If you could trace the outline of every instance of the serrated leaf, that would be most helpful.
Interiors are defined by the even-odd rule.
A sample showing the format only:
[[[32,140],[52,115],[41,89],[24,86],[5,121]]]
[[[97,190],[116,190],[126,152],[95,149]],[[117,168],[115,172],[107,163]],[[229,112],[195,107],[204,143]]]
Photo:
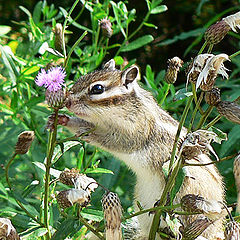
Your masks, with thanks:
[[[122,48],[121,51],[122,52],[126,52],[134,50],[139,48],[153,41],[155,39],[151,36],[153,35],[146,35],[144,36],[139,38],[131,42],[127,45]]]
[[[153,14],[157,14],[167,11],[168,9],[166,5],[160,5],[162,6],[158,6],[152,9],[150,13]]]

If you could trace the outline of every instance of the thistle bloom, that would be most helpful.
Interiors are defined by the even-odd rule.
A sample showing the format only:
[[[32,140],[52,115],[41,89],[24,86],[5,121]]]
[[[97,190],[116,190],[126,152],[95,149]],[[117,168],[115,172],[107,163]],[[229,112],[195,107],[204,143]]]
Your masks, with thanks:
[[[61,89],[62,89],[62,86],[64,86],[64,78],[66,77],[66,73],[64,69],[61,67],[54,67],[56,68],[52,68],[46,72],[44,69],[41,69],[41,71],[37,76],[35,82],[38,86],[44,86],[48,91],[52,92],[56,92]]]

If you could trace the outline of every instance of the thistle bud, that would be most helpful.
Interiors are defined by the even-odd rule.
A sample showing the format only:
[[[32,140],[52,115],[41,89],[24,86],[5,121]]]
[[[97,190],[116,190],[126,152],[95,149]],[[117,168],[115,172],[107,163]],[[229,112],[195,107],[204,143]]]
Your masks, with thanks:
[[[234,221],[229,221],[231,222],[227,223],[224,234],[225,236],[225,240],[236,240],[240,239],[240,228],[239,223],[238,223]]]
[[[65,99],[65,95],[64,90],[61,89],[55,92],[50,91],[47,89],[45,93],[45,98],[48,105],[49,106],[55,108],[62,108],[63,106],[64,101]]]
[[[236,212],[239,213],[240,213],[240,154],[238,154],[238,155],[234,160],[234,166],[233,171],[235,179],[235,183],[237,190],[238,195],[237,202]]]
[[[108,37],[106,38],[110,38],[112,35],[113,34],[112,25],[109,19],[107,19],[107,17],[99,21],[99,24],[102,31],[103,36]]]
[[[118,195],[112,192],[108,192],[103,196],[102,201],[102,205],[104,212],[104,218],[106,222],[106,240],[113,240],[111,239],[117,240],[121,240],[122,238],[121,223],[122,209],[120,201]]]
[[[32,131],[25,131],[20,134],[19,134],[17,143],[16,144],[15,149],[15,153],[18,154],[25,154],[29,151],[32,141],[33,143],[34,137],[34,132]]]
[[[205,40],[206,41],[210,44],[216,44],[220,42],[231,29],[229,25],[223,20],[220,21],[210,26],[206,31],[204,36]]]
[[[220,89],[218,88],[213,88],[209,91],[205,92],[205,99],[206,103],[212,106],[214,106],[218,104],[221,100],[220,95]]]
[[[171,59],[168,59],[167,64],[168,62],[168,67],[164,78],[167,83],[170,84],[174,84],[177,79],[177,75],[179,71],[183,64],[183,62],[180,58],[176,57],[175,57]]]
[[[58,23],[57,23],[55,27],[52,31],[54,32],[55,37],[54,46],[55,44],[55,49],[60,52],[64,51],[63,50],[63,31],[62,24]]]
[[[195,239],[202,234],[205,229],[210,225],[212,224],[212,220],[211,222],[207,217],[202,217],[197,219],[185,227],[182,235],[182,239],[190,240],[194,240]]]
[[[82,189],[68,189],[70,190],[66,190],[59,192],[59,194],[57,196],[57,201],[60,207],[64,209],[72,206],[76,203],[80,204],[82,206],[87,206],[90,200],[90,196],[88,192]]]
[[[0,239],[13,240],[20,240],[20,238],[16,230],[9,219],[5,218],[0,218]]]
[[[219,114],[225,117],[230,121],[235,123],[240,124],[240,107],[237,103],[233,102],[225,101],[221,101],[216,105],[217,111],[218,109]]]

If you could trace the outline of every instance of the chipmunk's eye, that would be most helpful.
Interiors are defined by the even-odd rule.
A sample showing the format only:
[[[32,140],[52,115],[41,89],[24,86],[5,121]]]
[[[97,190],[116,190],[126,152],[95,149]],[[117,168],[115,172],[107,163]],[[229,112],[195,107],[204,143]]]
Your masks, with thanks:
[[[90,91],[90,94],[102,94],[104,92],[104,88],[101,84],[97,84],[93,86]]]

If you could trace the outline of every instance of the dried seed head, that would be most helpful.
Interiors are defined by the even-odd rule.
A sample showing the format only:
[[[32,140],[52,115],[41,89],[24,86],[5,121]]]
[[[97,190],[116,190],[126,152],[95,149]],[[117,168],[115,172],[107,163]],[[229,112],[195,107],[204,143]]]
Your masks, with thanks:
[[[211,222],[207,217],[202,217],[197,219],[185,227],[182,235],[183,239],[193,240],[200,236],[207,227],[212,224],[212,220]]]
[[[198,195],[190,194],[186,194],[188,195],[183,196],[181,200],[181,205],[182,209],[191,213],[202,213],[207,216],[210,220],[214,220],[217,218],[224,212],[225,215],[225,208],[223,212],[222,208],[222,204],[215,200],[206,200],[202,197]]]
[[[171,59],[168,59],[167,64],[168,62],[168,67],[164,78],[167,83],[171,84],[175,83],[175,82],[177,79],[177,75],[179,71],[183,64],[183,62],[179,57],[175,57]]]
[[[239,223],[238,223],[234,221],[229,221],[231,222],[227,223],[224,234],[225,236],[225,240],[239,240],[240,238],[240,227]]]
[[[55,108],[62,108],[66,97],[64,90],[60,89],[58,91],[54,92],[50,91],[47,89],[45,93],[45,95],[48,106]]]
[[[234,166],[233,171],[235,179],[235,183],[237,190],[238,196],[237,203],[236,212],[239,213],[240,213],[240,154],[238,154],[236,158],[234,160]]]
[[[218,109],[219,114],[225,117],[230,121],[235,123],[240,124],[240,107],[237,103],[233,102],[225,101],[221,101],[216,105],[217,111]]]
[[[82,189],[68,189],[70,190],[66,190],[59,192],[59,194],[57,196],[57,201],[61,208],[65,209],[75,204],[76,203],[80,204],[82,206],[87,206],[90,200],[90,196],[88,192]]]
[[[55,49],[60,52],[64,51],[63,50],[63,29],[62,24],[58,23],[57,23],[55,27],[52,31],[54,32],[55,37],[54,46],[55,44]]]
[[[85,174],[81,174],[78,169],[73,168],[72,170],[67,169],[60,173],[59,179],[63,184],[70,185],[74,185],[76,189],[83,189],[89,192],[89,194],[95,190],[98,186],[95,180],[92,178],[87,177]]]
[[[189,81],[195,83],[196,81],[196,90],[199,86],[203,91],[209,91],[213,88],[217,75],[219,74],[226,78],[228,78],[227,69],[224,67],[223,62],[227,60],[230,60],[228,56],[229,55],[223,54],[216,55],[210,54],[199,54],[193,61],[190,67],[189,68],[187,75],[187,85]]]
[[[218,88],[213,88],[209,91],[205,92],[205,99],[206,103],[212,106],[214,106],[218,104],[221,100],[220,95],[220,89]]]
[[[122,209],[120,201],[118,195],[112,192],[108,192],[103,196],[102,201],[102,205],[104,212],[104,218],[106,222],[106,239],[108,240],[112,239],[121,240],[122,238],[121,225]]]
[[[16,144],[15,149],[15,153],[18,154],[25,154],[29,151],[32,141],[33,143],[34,138],[35,134],[34,136],[34,131],[25,131],[20,134],[19,134],[17,143]]]
[[[240,12],[238,12],[234,14],[226,17],[222,19],[225,22],[229,25],[232,30],[232,31],[237,32],[237,28],[240,29]]]
[[[109,19],[107,17],[99,21],[99,24],[102,31],[103,36],[108,37],[106,38],[110,38],[112,35],[113,34],[112,25]]]
[[[0,218],[0,239],[13,240],[20,240],[20,238],[16,230],[9,219],[5,218]]]
[[[210,26],[206,31],[204,37],[206,41],[210,44],[216,44],[220,42],[231,29],[231,27],[223,20],[220,21]]]

